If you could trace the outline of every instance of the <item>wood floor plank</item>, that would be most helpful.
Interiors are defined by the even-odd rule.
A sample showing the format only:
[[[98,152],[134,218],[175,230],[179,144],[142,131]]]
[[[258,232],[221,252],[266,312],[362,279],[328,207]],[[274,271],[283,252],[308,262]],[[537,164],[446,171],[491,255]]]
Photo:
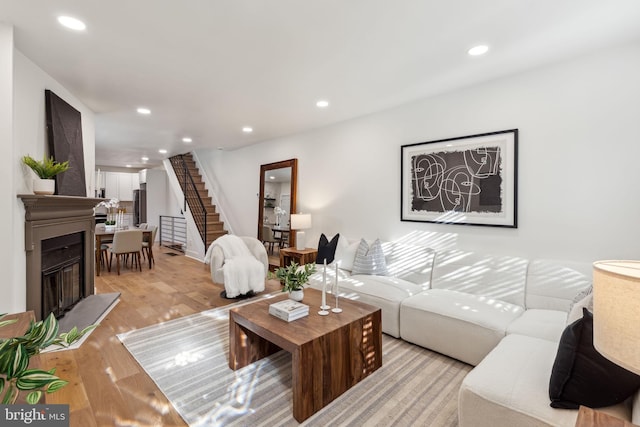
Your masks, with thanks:
[[[68,403],[70,407],[70,426],[157,425],[182,427],[186,425],[157,387],[117,338],[117,334],[235,302],[219,297],[224,285],[212,283],[209,268],[200,262],[184,256],[170,256],[166,254],[172,251],[165,248],[154,248],[155,266],[150,270],[147,264],[143,264],[142,272],[125,268],[120,274],[104,271],[95,280],[96,293],[121,292],[120,301],[79,349],[41,356],[45,367],[57,366],[59,375],[70,382],[67,387],[46,397],[46,403]],[[278,281],[268,280],[265,292],[280,290]]]

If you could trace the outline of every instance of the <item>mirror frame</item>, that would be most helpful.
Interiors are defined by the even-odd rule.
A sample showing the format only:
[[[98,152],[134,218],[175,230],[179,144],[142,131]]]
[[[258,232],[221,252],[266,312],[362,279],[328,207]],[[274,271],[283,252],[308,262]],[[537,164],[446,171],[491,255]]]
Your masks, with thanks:
[[[258,217],[258,229],[257,238],[262,241],[262,227],[264,220],[264,197],[265,175],[266,171],[291,167],[290,200],[289,214],[296,213],[297,205],[297,158],[266,164],[260,165],[260,189],[258,203],[259,212]],[[289,247],[296,248],[296,238],[295,233],[289,231]]]

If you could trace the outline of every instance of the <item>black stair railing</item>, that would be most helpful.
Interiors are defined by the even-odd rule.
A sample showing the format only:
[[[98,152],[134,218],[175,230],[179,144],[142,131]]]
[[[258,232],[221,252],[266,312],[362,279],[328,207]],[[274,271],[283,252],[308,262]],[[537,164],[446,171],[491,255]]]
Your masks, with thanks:
[[[186,160],[185,155],[181,154],[169,158],[184,195],[184,208],[190,210],[206,248],[208,244],[207,237],[207,212],[205,203],[202,199],[188,167]]]

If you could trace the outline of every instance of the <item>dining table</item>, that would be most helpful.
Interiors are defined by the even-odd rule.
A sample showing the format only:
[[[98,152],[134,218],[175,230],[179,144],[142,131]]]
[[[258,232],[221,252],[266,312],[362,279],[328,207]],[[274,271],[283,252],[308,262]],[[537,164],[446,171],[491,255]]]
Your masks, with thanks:
[[[103,240],[108,240],[110,244],[115,234],[118,230],[112,231],[95,231],[95,238],[97,251],[100,248]],[[140,229],[143,233],[143,241],[151,241],[153,231],[150,229]],[[152,262],[153,258],[152,253],[153,241],[149,246],[149,268],[152,269]],[[98,259],[95,267],[96,275],[100,277],[101,269],[101,264]]]
[[[283,247],[285,243],[289,241],[288,237],[290,232],[290,230],[289,226],[275,225],[271,227],[274,234],[274,238],[280,242],[278,246]]]

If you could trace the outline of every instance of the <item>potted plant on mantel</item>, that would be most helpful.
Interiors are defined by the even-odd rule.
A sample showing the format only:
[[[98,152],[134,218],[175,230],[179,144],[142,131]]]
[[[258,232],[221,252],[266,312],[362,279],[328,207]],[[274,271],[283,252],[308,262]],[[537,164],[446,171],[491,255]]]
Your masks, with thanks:
[[[33,180],[33,193],[37,195],[52,195],[55,191],[55,182],[52,178],[58,174],[64,172],[69,169],[69,161],[61,162],[63,163],[56,162],[53,157],[48,158],[45,156],[41,162],[28,155],[22,157],[23,163],[33,170],[33,171],[38,177]]]
[[[289,298],[298,301],[302,301],[304,294],[303,287],[308,281],[309,276],[315,272],[316,268],[315,264],[305,264],[302,268],[296,263],[292,261],[290,265],[286,267],[281,267],[276,270],[274,275],[283,285],[283,292],[289,292]]]

